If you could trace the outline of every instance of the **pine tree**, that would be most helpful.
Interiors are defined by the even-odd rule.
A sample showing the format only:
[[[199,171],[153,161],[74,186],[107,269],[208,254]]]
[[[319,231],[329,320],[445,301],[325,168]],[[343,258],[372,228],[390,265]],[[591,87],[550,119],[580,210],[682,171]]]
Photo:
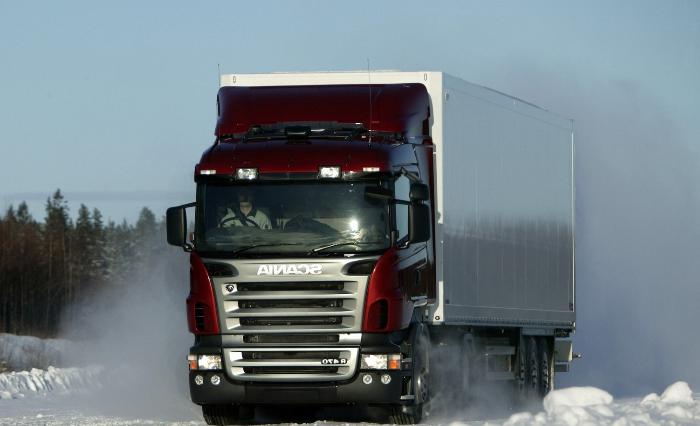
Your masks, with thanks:
[[[72,292],[67,300],[68,308],[67,316],[69,320],[73,320],[74,308],[75,304],[80,298],[83,293],[83,289],[91,284],[94,278],[93,270],[91,266],[93,262],[95,241],[93,220],[89,210],[84,204],[81,204],[78,211],[78,216],[70,243],[72,248],[70,261],[74,272],[72,277],[75,284]]]
[[[45,299],[43,303],[45,307],[44,319],[45,323],[45,329],[50,333],[55,333],[59,321],[60,309],[65,303],[66,299],[70,300],[72,296],[72,272],[69,266],[69,236],[71,229],[68,205],[58,188],[51,198],[47,199],[44,235],[45,248],[48,262],[47,283],[45,290]]]
[[[18,308],[15,320],[17,325],[16,331],[31,332],[36,325],[31,323],[34,318],[33,311],[35,307],[34,299],[36,292],[37,284],[41,283],[42,272],[46,264],[41,248],[42,241],[41,228],[31,215],[26,202],[21,202],[17,210],[17,218],[19,242],[17,248],[17,253],[21,262],[19,268],[19,276],[17,281],[16,302]]]

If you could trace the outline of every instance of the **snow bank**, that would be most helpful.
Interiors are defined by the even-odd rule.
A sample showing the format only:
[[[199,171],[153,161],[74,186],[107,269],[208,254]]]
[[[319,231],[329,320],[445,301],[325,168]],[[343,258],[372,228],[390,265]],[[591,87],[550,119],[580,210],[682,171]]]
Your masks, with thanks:
[[[592,387],[571,387],[564,389],[553,391],[544,398],[543,405],[546,412],[550,413],[563,408],[572,407],[585,407],[597,405],[610,405],[613,401],[613,397],[606,391]]]
[[[545,411],[534,415],[530,413],[518,413],[511,416],[503,425],[508,426],[545,425],[587,426],[599,425],[622,426],[667,424],[690,425],[700,424],[700,401],[694,398],[689,385],[684,382],[677,382],[668,387],[661,395],[651,394],[640,400],[631,400],[615,402],[609,393],[593,387],[575,387],[552,391],[543,401]]]
[[[61,364],[63,357],[72,346],[71,342],[61,339],[42,339],[30,336],[21,336],[10,334],[0,333],[0,373],[4,369],[14,371],[29,370],[33,368],[41,368],[45,369],[52,365],[56,366]]]
[[[32,395],[44,395],[50,393],[64,393],[75,390],[82,390],[94,388],[99,386],[98,378],[101,371],[101,367],[75,368],[62,368],[48,367],[48,370],[33,369],[26,371],[4,373],[0,374],[0,399],[17,399]]]

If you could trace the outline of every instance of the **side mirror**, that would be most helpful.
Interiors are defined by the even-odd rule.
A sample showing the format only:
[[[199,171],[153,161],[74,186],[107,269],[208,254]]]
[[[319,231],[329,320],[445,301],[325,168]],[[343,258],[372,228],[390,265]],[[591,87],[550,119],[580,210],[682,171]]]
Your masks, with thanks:
[[[410,196],[411,201],[425,201],[429,200],[429,188],[427,184],[421,183],[412,183],[410,187],[409,198]]]
[[[409,243],[427,242],[430,238],[431,232],[431,224],[430,211],[427,205],[415,203],[411,203],[409,210]]]
[[[172,245],[181,247],[188,251],[193,247],[187,241],[187,225],[186,208],[194,206],[196,203],[191,203],[175,207],[168,208],[166,212],[166,220],[167,242]]]

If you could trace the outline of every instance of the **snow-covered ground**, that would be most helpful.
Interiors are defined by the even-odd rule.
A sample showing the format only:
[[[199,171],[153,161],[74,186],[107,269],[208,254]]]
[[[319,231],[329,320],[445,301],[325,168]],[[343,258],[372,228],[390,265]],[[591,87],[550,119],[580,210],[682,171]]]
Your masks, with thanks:
[[[0,424],[36,425],[159,425],[163,424],[186,425],[203,424],[197,407],[193,405],[174,414],[168,409],[160,415],[146,415],[130,414],[128,409],[122,414],[109,409],[109,400],[97,405],[96,400],[104,398],[94,393],[103,386],[99,379],[101,371],[98,367],[61,369],[51,367],[47,370],[34,370],[0,374]],[[514,414],[508,418],[483,421],[470,421],[466,418],[445,419],[438,421],[427,419],[428,424],[503,426],[547,425],[602,425],[621,426],[644,425],[685,425],[700,424],[700,395],[694,395],[686,382],[677,382],[659,394],[651,394],[641,398],[615,401],[611,395],[603,390],[590,387],[572,387],[554,391],[547,396],[543,403],[544,410],[536,413],[525,412]],[[315,425],[338,425],[347,423],[318,420]],[[182,400],[186,408],[189,401]]]
[[[203,425],[199,408],[190,402],[186,392],[156,374],[152,377],[137,369],[122,365],[106,368],[102,366],[31,369],[23,371],[7,371],[0,374],[0,425],[166,425]],[[425,423],[432,424],[495,426],[556,425],[600,425],[621,426],[644,425],[687,425],[700,424],[700,394],[694,394],[686,382],[676,382],[658,394],[653,393],[643,397],[616,401],[607,391],[590,387],[571,387],[553,391],[543,401],[541,411],[516,413],[508,417],[488,420],[470,420],[469,410],[462,407],[449,407],[448,413],[429,417]],[[44,340],[22,336],[0,335],[0,359],[10,360],[12,365],[33,362],[38,365],[51,360],[61,360],[61,352],[68,344],[67,340]],[[320,419],[334,419],[314,421],[316,425],[346,425],[342,415],[335,414],[328,418],[325,413],[318,413]],[[262,412],[257,419],[262,423],[283,421]],[[297,423],[310,422],[314,417],[302,414],[294,417]],[[139,392],[133,386],[141,382],[147,391]],[[483,411],[478,418],[484,418]]]

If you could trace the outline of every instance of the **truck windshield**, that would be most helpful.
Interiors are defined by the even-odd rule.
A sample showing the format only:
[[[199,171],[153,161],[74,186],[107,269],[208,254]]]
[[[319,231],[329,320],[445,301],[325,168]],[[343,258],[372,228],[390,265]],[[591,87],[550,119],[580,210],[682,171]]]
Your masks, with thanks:
[[[364,197],[365,189],[368,185],[377,186],[377,182],[324,182],[314,181],[306,183],[274,183],[260,182],[248,184],[201,183],[198,188],[196,235],[196,246],[198,251],[223,255],[256,254],[303,255],[375,252],[388,248],[390,241],[390,227],[387,202]]]

